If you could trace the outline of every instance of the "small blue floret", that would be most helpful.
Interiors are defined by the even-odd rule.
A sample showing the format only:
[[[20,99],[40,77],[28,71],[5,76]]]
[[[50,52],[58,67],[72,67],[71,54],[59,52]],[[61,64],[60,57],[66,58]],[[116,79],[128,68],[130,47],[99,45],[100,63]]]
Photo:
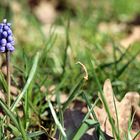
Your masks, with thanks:
[[[15,48],[14,47],[14,41],[12,32],[11,27],[11,23],[7,23],[7,21],[5,18],[1,24],[0,22],[0,52],[7,52],[8,51],[13,52]]]

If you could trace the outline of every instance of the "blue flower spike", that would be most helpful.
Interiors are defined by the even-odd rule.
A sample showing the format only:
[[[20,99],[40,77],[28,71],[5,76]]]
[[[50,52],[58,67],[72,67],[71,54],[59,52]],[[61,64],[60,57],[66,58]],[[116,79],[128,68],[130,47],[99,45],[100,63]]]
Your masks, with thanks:
[[[7,23],[7,19],[4,19],[2,23],[0,23],[0,52],[3,52],[4,53],[9,51],[12,52],[15,50],[14,45],[14,41],[12,32],[11,27],[11,23]]]

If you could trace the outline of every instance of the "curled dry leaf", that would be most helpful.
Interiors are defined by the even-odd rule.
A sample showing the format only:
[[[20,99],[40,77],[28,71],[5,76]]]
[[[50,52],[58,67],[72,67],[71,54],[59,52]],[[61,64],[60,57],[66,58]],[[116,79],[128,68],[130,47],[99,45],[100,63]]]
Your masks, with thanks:
[[[137,119],[134,118],[134,120],[138,122],[136,127],[139,127],[140,125],[139,121],[140,119],[140,106],[139,108],[140,95],[136,92],[128,92],[120,102],[116,99],[113,93],[113,91],[110,80],[106,80],[104,84],[103,91],[105,95],[105,98],[107,102],[108,106],[110,110],[111,115],[114,120],[116,126],[117,128],[117,118],[115,109],[115,105],[116,105],[118,117],[118,124],[120,132],[121,139],[125,138],[124,137],[125,134],[126,136],[128,129],[128,124],[130,120],[130,119],[134,112],[135,112],[135,116],[137,116]],[[95,112],[101,125],[102,130],[106,132],[108,134],[112,136],[113,136],[111,126],[108,119],[106,112],[103,105],[103,108],[95,107]],[[136,128],[134,132],[133,127],[132,125],[132,129],[131,131],[132,135],[135,134],[136,134]],[[99,95],[100,97],[100,94]]]

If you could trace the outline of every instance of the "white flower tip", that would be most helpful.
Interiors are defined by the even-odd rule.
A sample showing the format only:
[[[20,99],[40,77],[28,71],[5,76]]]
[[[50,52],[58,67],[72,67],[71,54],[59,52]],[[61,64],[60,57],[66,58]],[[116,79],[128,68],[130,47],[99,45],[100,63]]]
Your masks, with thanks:
[[[3,23],[6,23],[7,21],[7,19],[3,19]]]

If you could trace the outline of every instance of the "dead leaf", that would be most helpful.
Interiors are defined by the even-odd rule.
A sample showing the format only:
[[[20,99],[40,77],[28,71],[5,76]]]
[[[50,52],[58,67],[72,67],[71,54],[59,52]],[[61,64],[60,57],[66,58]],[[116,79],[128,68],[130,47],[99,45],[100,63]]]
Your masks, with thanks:
[[[135,124],[137,121],[137,126],[135,125],[138,129],[140,125],[139,121],[140,119],[139,114],[140,106],[139,108],[140,95],[136,92],[128,92],[120,102],[115,98],[111,84],[110,80],[109,79],[105,81],[103,90],[104,92],[106,101],[110,110],[110,113],[114,121],[117,128],[117,119],[115,109],[115,103],[116,105],[118,116],[119,123],[120,135],[123,140],[125,134],[127,134],[128,127],[128,123],[133,113],[132,110],[133,107],[134,113],[135,111],[138,118],[135,117]],[[97,107],[96,106],[94,110],[95,110],[97,117],[101,125],[102,130],[108,134],[112,136],[113,136],[111,126],[108,119],[107,114],[103,106],[102,108]],[[133,128],[132,131],[134,134]],[[100,93],[99,96],[100,98]]]
[[[16,94],[17,96],[20,91],[20,90],[16,87],[11,85],[10,88],[12,94],[16,96]]]
[[[45,85],[41,86],[40,91],[43,93],[45,93],[47,90],[45,86],[43,86]]]
[[[128,36],[122,40],[120,42],[121,45],[127,48],[127,47],[137,41],[140,41],[140,26],[134,26],[136,27],[132,27],[132,33]]]
[[[5,64],[4,67],[3,65],[1,69],[4,75],[7,75],[7,66]],[[13,68],[11,66],[10,68],[10,72],[12,73],[13,72]]]
[[[4,93],[0,90],[0,99],[4,102],[6,102],[6,98]],[[3,111],[1,107],[0,109],[0,117],[4,116],[3,115]]]
[[[56,18],[57,13],[56,12],[55,8],[52,3],[46,1],[42,1],[39,3],[40,4],[35,7],[34,8],[33,10],[38,19],[44,24],[53,23]]]
[[[60,103],[64,103],[68,98],[67,94],[63,93],[60,93]],[[56,95],[54,94],[49,94],[48,97],[51,101],[55,102],[56,100]]]
[[[6,99],[5,94],[0,90],[0,99],[4,101],[5,103]]]
[[[115,33],[121,32],[125,30],[126,26],[124,23],[119,23],[119,24],[115,22],[105,23],[107,22],[101,22],[98,27],[98,30],[101,32],[108,33],[112,33],[110,34]]]

